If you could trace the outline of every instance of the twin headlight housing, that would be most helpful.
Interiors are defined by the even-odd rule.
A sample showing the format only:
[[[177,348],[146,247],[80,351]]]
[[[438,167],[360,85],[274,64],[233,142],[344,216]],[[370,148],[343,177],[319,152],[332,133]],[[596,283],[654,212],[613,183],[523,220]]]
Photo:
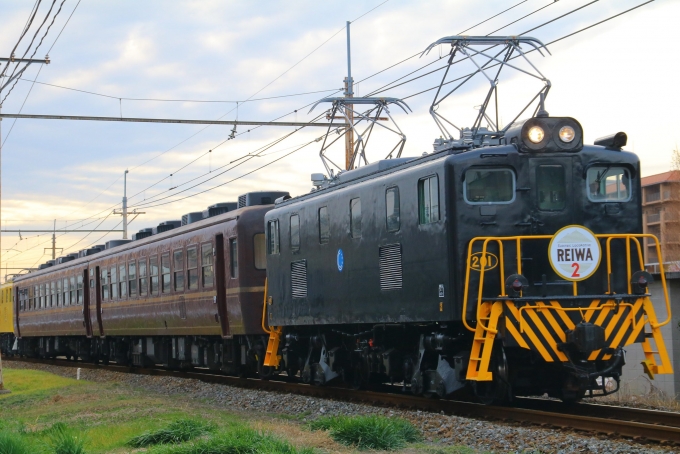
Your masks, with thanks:
[[[568,117],[535,117],[527,120],[522,124],[516,126],[510,129],[505,135],[506,140],[519,146],[520,151],[529,152],[558,152],[562,151],[573,152],[579,151],[583,146],[583,131],[579,122],[572,118]]]

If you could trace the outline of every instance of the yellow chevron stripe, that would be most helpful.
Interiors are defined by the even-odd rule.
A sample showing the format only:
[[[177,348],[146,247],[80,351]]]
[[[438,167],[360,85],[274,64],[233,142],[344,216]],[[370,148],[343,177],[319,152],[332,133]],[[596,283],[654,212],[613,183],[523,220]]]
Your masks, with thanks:
[[[561,319],[568,329],[573,330],[575,327],[575,325],[571,319],[566,313],[565,311],[559,310],[562,306],[556,301],[551,301],[551,303],[550,303],[552,307],[558,308],[555,312],[559,315]]]
[[[605,329],[605,340],[609,339],[612,332],[617,325],[621,317],[625,312],[630,314],[631,308],[627,306],[620,306],[617,312],[615,312],[613,316],[610,320]]]
[[[589,307],[589,309],[586,313],[584,320],[588,323],[595,312],[595,308],[599,305],[600,301],[598,298],[597,300],[593,300],[593,301]]]
[[[512,337],[516,340],[520,347],[526,349],[530,349],[529,345],[526,342],[523,337],[518,330],[510,320],[506,318],[505,320],[506,324],[506,328],[510,333]]]
[[[546,342],[561,361],[566,361],[568,360],[565,354],[558,350],[556,343],[550,333],[544,325],[535,310],[527,310],[528,314],[534,322],[543,336]]]
[[[524,323],[524,330],[526,335],[527,335],[543,358],[547,362],[554,362],[551,356],[531,328],[531,327]],[[519,309],[513,306],[509,308],[517,320],[521,323],[521,319]]]

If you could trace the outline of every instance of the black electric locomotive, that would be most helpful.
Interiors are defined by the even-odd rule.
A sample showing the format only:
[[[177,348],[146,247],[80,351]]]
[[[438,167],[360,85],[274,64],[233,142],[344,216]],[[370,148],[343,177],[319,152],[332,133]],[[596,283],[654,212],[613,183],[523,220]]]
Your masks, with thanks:
[[[402,382],[415,393],[446,395],[470,383],[484,401],[504,400],[515,394],[548,394],[567,400],[578,400],[586,391],[606,393],[602,378],[612,377],[618,382],[624,361],[622,347],[633,342],[648,342],[651,336],[661,348],[661,364],[649,363],[659,374],[670,367],[646,288],[650,277],[639,264],[641,221],[640,163],[636,155],[621,150],[623,133],[601,140],[598,145],[583,145],[583,131],[576,119],[545,116],[535,117],[506,132],[504,145],[466,150],[449,150],[412,159],[388,159],[345,173],[312,193],[278,203],[267,215],[268,323],[281,328],[271,336],[269,364],[318,384],[340,377],[360,387],[375,382]],[[550,262],[549,246],[557,231],[571,225],[596,234],[601,257],[587,279],[565,279]],[[577,257],[567,265],[587,266],[585,243],[574,242],[567,252]],[[644,314],[652,321],[646,336]]]

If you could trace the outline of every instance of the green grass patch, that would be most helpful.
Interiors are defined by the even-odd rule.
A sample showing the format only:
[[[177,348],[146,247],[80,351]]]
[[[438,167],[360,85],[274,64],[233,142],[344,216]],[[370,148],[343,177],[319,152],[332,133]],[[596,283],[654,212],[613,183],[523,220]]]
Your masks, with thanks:
[[[3,406],[18,400],[23,401],[23,396],[27,394],[38,394],[42,396],[46,395],[45,391],[51,391],[60,388],[82,385],[84,382],[62,377],[45,372],[33,370],[17,369],[10,369],[4,368],[3,375],[5,388],[11,390],[11,394],[0,394],[0,400],[4,400]]]
[[[46,437],[47,444],[51,449],[54,454],[85,454],[85,443],[86,441],[84,435],[74,430],[69,428],[64,423],[57,423],[43,433]]]
[[[236,425],[214,436],[208,437],[177,445],[161,445],[151,448],[148,452],[152,454],[258,454],[262,453],[279,454],[312,454],[314,450],[307,448],[299,450],[288,442],[272,435],[239,425]]]
[[[128,443],[128,446],[139,448],[160,444],[181,443],[198,437],[215,430],[215,424],[193,419],[184,418],[171,422],[167,427],[153,431],[148,431],[131,439]]]
[[[408,421],[398,418],[389,418],[377,415],[368,416],[340,416],[322,417],[310,423],[310,429],[315,430],[326,430],[334,440],[347,446],[352,446],[362,450],[394,450],[403,448],[409,443],[420,441],[422,437],[419,431]]]
[[[0,454],[33,454],[34,452],[31,445],[28,443],[22,435],[8,432],[0,432]]]

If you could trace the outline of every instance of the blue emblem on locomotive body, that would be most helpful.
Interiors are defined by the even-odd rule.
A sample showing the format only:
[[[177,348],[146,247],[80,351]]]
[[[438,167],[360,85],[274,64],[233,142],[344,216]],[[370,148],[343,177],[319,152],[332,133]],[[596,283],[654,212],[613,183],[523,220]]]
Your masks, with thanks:
[[[344,255],[342,249],[339,249],[337,255],[337,267],[339,271],[342,271],[344,267]]]

